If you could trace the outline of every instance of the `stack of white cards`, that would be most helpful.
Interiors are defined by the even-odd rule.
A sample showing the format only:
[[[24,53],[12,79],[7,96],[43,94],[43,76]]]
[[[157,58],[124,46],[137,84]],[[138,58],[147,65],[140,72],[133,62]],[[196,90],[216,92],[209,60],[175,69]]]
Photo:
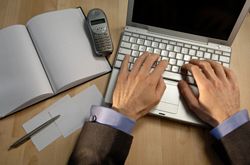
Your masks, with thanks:
[[[93,85],[77,95],[73,97],[71,97],[68,95],[59,100],[55,103],[22,125],[27,133],[44,123],[55,116],[60,115],[60,116],[56,121],[45,128],[31,138],[32,141],[38,150],[40,151],[61,136],[66,137],[83,126],[84,122],[89,119],[90,113],[90,109],[92,105],[101,105],[102,101],[102,96],[95,85]]]

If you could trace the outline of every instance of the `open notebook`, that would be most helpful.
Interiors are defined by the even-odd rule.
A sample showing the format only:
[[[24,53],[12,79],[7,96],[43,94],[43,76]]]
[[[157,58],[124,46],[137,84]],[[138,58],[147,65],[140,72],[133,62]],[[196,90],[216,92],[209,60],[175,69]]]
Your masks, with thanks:
[[[95,57],[92,51],[87,32],[84,28],[85,20],[84,14],[80,8],[73,8],[45,13],[31,18],[26,25],[14,25],[0,30],[0,117],[3,117],[54,95],[82,83],[111,71],[111,67],[105,57]]]

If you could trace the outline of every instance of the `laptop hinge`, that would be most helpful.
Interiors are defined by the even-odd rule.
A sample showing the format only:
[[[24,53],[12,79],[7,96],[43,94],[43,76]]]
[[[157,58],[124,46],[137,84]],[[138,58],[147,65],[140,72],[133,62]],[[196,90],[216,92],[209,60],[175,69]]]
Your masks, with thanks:
[[[232,48],[231,50],[231,47],[227,46],[214,43],[208,42],[208,46],[215,48],[213,49],[223,50],[224,51],[231,52]]]
[[[164,33],[155,32],[155,31],[150,29],[150,28],[145,29],[143,28],[134,27],[130,26],[126,26],[125,29],[126,30],[128,31],[142,33],[149,34],[159,36],[157,37],[161,36],[165,38],[173,39],[177,41],[183,42],[184,41],[194,44],[196,43],[197,44],[204,45],[208,45],[208,41],[206,40],[202,40],[199,38],[196,39],[198,40],[193,40],[180,37],[178,37],[174,35],[168,35],[163,32]]]
[[[149,31],[147,32],[151,34],[160,35],[166,37],[171,38],[182,41],[190,42],[203,45],[208,45],[208,44],[207,40],[201,41],[203,40],[200,40],[196,39],[198,40],[193,40],[180,37],[176,37],[178,36],[164,34],[151,31]]]

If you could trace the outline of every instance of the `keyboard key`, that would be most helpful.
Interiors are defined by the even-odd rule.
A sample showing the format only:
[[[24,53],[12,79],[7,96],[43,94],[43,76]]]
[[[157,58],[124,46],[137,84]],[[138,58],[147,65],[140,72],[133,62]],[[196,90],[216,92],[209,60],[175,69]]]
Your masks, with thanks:
[[[146,36],[144,35],[140,35],[140,38],[145,39],[146,39]]]
[[[189,48],[191,48],[191,45],[189,44],[185,44],[184,47]]]
[[[117,55],[117,60],[123,61],[123,60],[125,56],[126,55],[120,54]]]
[[[129,54],[130,55],[131,54],[131,50],[130,49],[120,48],[119,51],[119,53],[124,54]]]
[[[154,49],[154,53],[157,54],[161,55],[159,54],[161,54],[161,50],[159,49]]]
[[[118,68],[120,68],[122,63],[121,61],[117,60],[115,63],[115,67]]]
[[[146,46],[144,46],[140,45],[139,47],[139,51],[144,51],[142,52],[146,51]]]
[[[137,44],[143,45],[144,41],[144,39],[138,39],[137,42]]]
[[[182,48],[181,53],[186,54],[188,54],[188,49],[186,48]]]
[[[200,59],[196,56],[192,56],[191,59]]]
[[[131,43],[136,43],[137,39],[133,37],[131,37],[130,40]]]
[[[131,48],[131,43],[123,42],[121,42],[121,47],[127,48]]]
[[[129,61],[131,64],[133,62],[134,58],[135,57],[130,56]]]
[[[179,67],[177,66],[172,66],[172,70],[171,68],[172,71],[177,73],[178,71],[179,73]]]
[[[131,49],[136,50],[140,49],[139,48],[139,45],[135,44],[132,44],[132,45]]]
[[[185,45],[182,43],[177,43],[177,46],[183,47]]]
[[[132,51],[132,52],[131,56],[135,57],[139,56],[139,51]]]
[[[184,63],[184,61],[180,60],[177,61],[177,66],[182,66]]]
[[[230,62],[230,58],[225,56],[220,56],[219,61],[226,63],[229,63]]]
[[[167,44],[168,42],[168,40],[162,40],[162,44],[163,43]]]
[[[190,55],[194,56],[196,53],[196,51],[192,49],[189,50],[189,55]]]
[[[147,40],[145,40],[144,45],[147,46],[151,46],[151,41]]]
[[[175,58],[176,54],[175,52],[169,52],[169,55],[167,55],[171,58]]]
[[[168,56],[168,51],[164,50],[161,51],[161,56]]]
[[[228,56],[232,55],[228,52],[223,52],[223,55]]]
[[[215,54],[221,55],[222,53],[222,52],[217,50],[216,49]]]
[[[161,57],[159,57],[157,61],[158,61],[158,64],[161,60]]]
[[[192,56],[186,55],[184,57],[185,62],[186,61],[190,61],[191,57]]]
[[[162,57],[161,60],[165,60],[169,61],[169,58],[167,57]]]
[[[137,38],[139,37],[139,34],[132,33],[134,34],[131,35]]]
[[[177,53],[176,58],[177,59],[183,59],[183,54],[179,53]]]
[[[214,54],[212,56],[212,60],[218,61],[219,57],[218,55]]]
[[[192,46],[192,49],[198,50],[200,48],[197,46]]]
[[[210,49],[207,49],[207,52],[212,53],[214,53],[214,50]]]
[[[201,51],[197,51],[197,52],[196,56],[199,57],[201,57],[202,59],[203,55],[203,52]]]
[[[149,47],[147,47],[146,51],[152,53],[153,53],[153,48]]]
[[[162,43],[160,43],[159,46],[160,49],[165,49],[166,48],[166,44]]]
[[[153,41],[152,44],[153,49],[154,48],[158,48],[159,44],[158,43]]]
[[[161,39],[157,38],[155,38],[154,41],[159,42],[161,42]]]
[[[200,47],[199,50],[206,52],[207,49],[206,48]]]
[[[187,70],[187,75],[192,76],[192,73],[188,71]]]
[[[166,50],[171,51],[173,51],[173,45],[167,45],[167,46]]]
[[[204,54],[204,58],[209,59],[211,58],[211,53],[205,52]]]
[[[138,58],[134,58],[133,61],[133,63],[135,63],[137,59]]]
[[[171,66],[172,65],[168,64],[166,69],[164,70],[169,71],[171,70]]]
[[[153,37],[147,36],[147,40],[153,40]]]
[[[181,74],[177,73],[169,72],[170,71],[165,71],[162,76],[165,78],[178,81],[181,80],[182,80]]]
[[[179,53],[181,51],[181,47],[177,46],[175,46],[174,49],[175,52]]]
[[[174,41],[169,41],[169,44],[174,45],[176,45],[176,42]]]
[[[170,59],[169,62],[169,64],[174,65],[176,64],[176,59]]]
[[[129,32],[124,32],[125,35],[131,36],[133,34]]]
[[[132,70],[133,66],[132,62],[129,67],[129,70]]]
[[[192,76],[188,76],[187,75],[186,80],[189,84],[195,84],[195,81],[193,77]]]
[[[125,35],[122,37],[123,42],[124,41],[129,41],[130,37]]]

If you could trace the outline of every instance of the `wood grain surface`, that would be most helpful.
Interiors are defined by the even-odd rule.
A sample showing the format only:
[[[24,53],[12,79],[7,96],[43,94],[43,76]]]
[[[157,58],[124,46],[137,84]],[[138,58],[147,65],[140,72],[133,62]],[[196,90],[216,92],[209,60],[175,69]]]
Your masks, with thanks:
[[[180,123],[166,119],[151,116],[147,116],[138,122],[133,132],[134,140],[128,157],[126,163],[128,165],[159,165],[163,164],[178,165],[191,165],[222,164],[212,149],[211,145],[213,141],[209,134],[209,130]],[[39,103],[15,114],[0,120],[0,165],[65,165],[71,153],[77,138],[81,130],[79,130],[67,138],[60,138],[40,152],[37,151],[31,140],[15,150],[7,151],[10,144],[25,134],[22,124],[46,108],[59,99],[67,94],[73,96],[95,83],[103,95],[106,89],[110,74],[109,74],[92,81],[76,87],[60,94],[52,98]],[[109,20],[113,42],[116,49],[118,44],[120,35],[124,27],[126,22],[127,4],[127,0],[0,0],[0,29],[15,24],[24,24],[32,17],[38,14],[49,11],[81,6],[86,14],[92,8],[100,8],[105,11]],[[250,109],[250,15],[248,14],[232,46],[233,50],[232,64],[231,67],[236,72],[240,84],[241,96],[241,107]],[[113,62],[115,55],[115,51],[109,58],[111,63]]]

